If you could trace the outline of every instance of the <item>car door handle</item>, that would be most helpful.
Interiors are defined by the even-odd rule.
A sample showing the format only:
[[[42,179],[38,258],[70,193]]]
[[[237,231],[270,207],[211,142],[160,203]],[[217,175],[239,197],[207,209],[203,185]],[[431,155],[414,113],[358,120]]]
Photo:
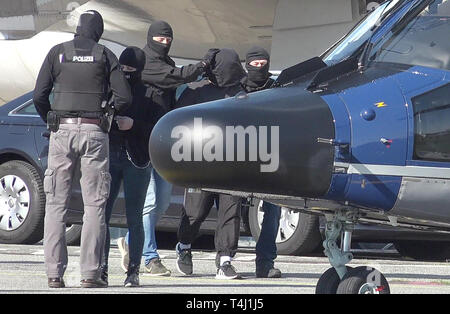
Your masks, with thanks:
[[[49,139],[50,137],[50,132],[49,131],[45,131],[41,133],[41,136]]]

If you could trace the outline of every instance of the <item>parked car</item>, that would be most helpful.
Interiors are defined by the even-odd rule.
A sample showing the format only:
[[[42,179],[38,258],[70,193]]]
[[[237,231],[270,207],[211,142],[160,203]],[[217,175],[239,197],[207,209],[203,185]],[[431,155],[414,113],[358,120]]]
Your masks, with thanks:
[[[0,243],[32,244],[42,240],[45,205],[45,195],[43,191],[43,176],[47,163],[49,131],[37,113],[32,101],[32,93],[30,92],[0,107]],[[297,255],[307,254],[320,249],[323,237],[324,223],[319,217],[283,207],[277,240],[278,254]],[[389,227],[358,225],[354,233],[354,241],[373,242],[395,242],[399,252],[403,255],[421,259],[439,255],[430,245],[421,246],[419,240],[441,240],[450,238],[424,232],[405,230]],[[75,177],[73,191],[67,215],[67,226],[66,237],[69,244],[79,243],[83,211],[83,205],[79,183]],[[157,225],[157,231],[177,232],[183,199],[184,189],[180,187],[174,187],[170,206]],[[257,239],[260,232],[262,219],[261,202],[255,199],[242,209],[242,220],[241,231],[242,235],[252,236]],[[116,202],[111,220],[111,227],[126,227],[123,193],[121,192]],[[202,225],[201,234],[213,234],[216,227],[217,211],[213,210]]]
[[[0,131],[2,135],[0,141],[0,243],[9,243],[32,244],[43,239],[43,222],[45,206],[45,195],[43,191],[43,177],[47,164],[48,147],[50,134],[35,108],[32,101],[32,93],[30,92],[0,107]],[[68,244],[75,244],[79,242],[83,212],[83,204],[79,182],[79,178],[75,178],[72,194],[67,215],[67,224],[66,236]],[[181,214],[184,192],[184,188],[174,187],[170,206],[157,226],[157,231],[165,231],[176,232]],[[110,223],[112,227],[126,227],[123,192],[121,191],[115,205]],[[201,233],[213,234],[216,227],[217,212],[213,210],[202,225]],[[241,228],[242,234],[251,235],[247,224],[243,223]],[[248,216],[244,213],[244,217]]]

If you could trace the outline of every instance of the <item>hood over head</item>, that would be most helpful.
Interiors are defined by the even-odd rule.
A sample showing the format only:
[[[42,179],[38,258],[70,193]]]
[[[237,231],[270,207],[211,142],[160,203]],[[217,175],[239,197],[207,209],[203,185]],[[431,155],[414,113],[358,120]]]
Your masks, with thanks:
[[[99,41],[103,33],[104,29],[104,24],[103,19],[100,13],[94,10],[88,10],[81,15],[79,19],[78,25],[76,31],[75,37],[79,36],[91,39],[97,42]]]
[[[258,85],[263,85],[268,79],[272,75],[269,71],[270,65],[270,55],[265,49],[260,47],[254,46],[247,52],[246,57],[246,61],[245,66],[248,72],[248,81],[255,83]],[[249,63],[255,60],[266,60],[268,61],[266,65],[262,67],[255,67],[250,65]]]
[[[166,22],[161,20],[153,22],[149,28],[148,32],[147,41],[147,45],[154,51],[163,56],[167,55],[171,47],[171,43],[167,44],[163,44],[153,40],[153,37],[158,36],[168,37],[173,38],[173,31],[170,25]]]
[[[232,49],[225,48],[222,49],[216,54],[214,59],[210,66],[210,70],[207,70],[207,75],[211,82],[220,87],[230,87],[239,84],[242,78],[245,77],[245,71],[242,66],[240,61],[239,56],[236,51]]]
[[[132,46],[125,49],[120,56],[119,61],[120,65],[125,65],[136,68],[136,72],[124,72],[127,79],[131,86],[137,82],[141,80],[141,74],[145,66],[146,58],[145,54],[143,50],[134,46]]]

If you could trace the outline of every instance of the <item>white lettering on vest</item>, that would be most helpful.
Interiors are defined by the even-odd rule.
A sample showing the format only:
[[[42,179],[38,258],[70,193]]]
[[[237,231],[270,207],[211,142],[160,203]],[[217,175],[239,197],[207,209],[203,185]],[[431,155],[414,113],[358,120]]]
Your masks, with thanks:
[[[72,61],[75,62],[94,62],[94,57],[92,56],[74,56]]]

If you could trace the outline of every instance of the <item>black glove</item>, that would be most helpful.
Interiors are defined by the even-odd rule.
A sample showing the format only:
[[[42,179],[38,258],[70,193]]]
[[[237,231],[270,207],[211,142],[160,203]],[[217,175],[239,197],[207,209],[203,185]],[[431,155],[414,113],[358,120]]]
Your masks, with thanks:
[[[213,62],[216,55],[220,50],[221,49],[215,48],[211,48],[211,50],[210,48],[204,57],[203,56],[202,62],[205,66],[206,67],[210,67]]]

